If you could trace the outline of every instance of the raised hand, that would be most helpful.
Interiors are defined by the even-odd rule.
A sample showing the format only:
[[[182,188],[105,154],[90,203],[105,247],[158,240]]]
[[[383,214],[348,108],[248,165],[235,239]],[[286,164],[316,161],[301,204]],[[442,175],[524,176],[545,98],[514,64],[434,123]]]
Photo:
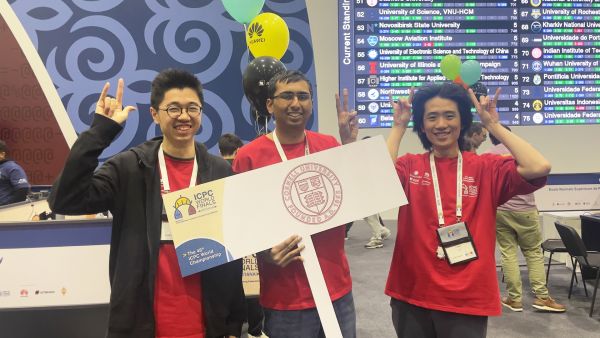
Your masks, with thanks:
[[[406,130],[412,114],[412,102],[414,94],[414,88],[411,87],[408,98],[399,98],[396,103],[390,98],[390,103],[393,109],[394,118],[394,122],[386,141],[388,151],[393,161],[395,161],[398,155],[399,147],[401,141]]]
[[[412,86],[409,92],[409,98],[399,98],[395,103],[390,97],[390,102],[392,106],[393,110],[394,118],[394,126],[402,126],[407,127],[410,120],[412,113],[412,102],[414,94],[414,89]]]
[[[475,108],[480,117],[482,124],[489,130],[489,126],[494,123],[499,123],[499,116],[496,108],[498,99],[502,88],[497,88],[495,95],[491,98],[488,96],[481,96],[479,102],[477,99],[472,89],[469,88],[468,92],[470,97]]]
[[[108,97],[107,94],[110,87],[110,83],[108,82],[104,85],[96,106],[96,114],[102,115],[107,117],[111,119],[120,124],[124,123],[128,117],[130,112],[137,109],[133,106],[128,106],[123,109],[122,102],[124,87],[124,83],[123,79],[119,79],[115,98]]]
[[[345,87],[343,90],[343,100],[344,101],[340,102],[340,97],[338,93],[335,94],[336,102],[336,106],[338,118],[338,124],[341,142],[344,144],[350,143],[356,141],[358,134],[358,124],[357,113],[355,110],[349,111],[348,104],[348,91]]]
[[[277,265],[281,267],[285,267],[292,262],[297,261],[303,261],[303,259],[300,255],[300,252],[304,249],[304,245],[297,246],[302,238],[296,235],[291,236],[281,243],[275,246],[266,252],[263,257],[264,257],[273,264]]]

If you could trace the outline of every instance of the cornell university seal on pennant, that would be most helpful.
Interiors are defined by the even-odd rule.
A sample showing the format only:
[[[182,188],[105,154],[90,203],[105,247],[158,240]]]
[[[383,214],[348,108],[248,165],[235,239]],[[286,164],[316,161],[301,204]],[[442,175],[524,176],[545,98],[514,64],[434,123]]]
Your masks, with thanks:
[[[282,197],[285,207],[292,216],[301,222],[307,224],[320,224],[325,222],[332,218],[340,208],[342,201],[342,188],[339,180],[335,174],[328,168],[317,163],[306,163],[298,166],[291,170],[284,180],[282,191]]]

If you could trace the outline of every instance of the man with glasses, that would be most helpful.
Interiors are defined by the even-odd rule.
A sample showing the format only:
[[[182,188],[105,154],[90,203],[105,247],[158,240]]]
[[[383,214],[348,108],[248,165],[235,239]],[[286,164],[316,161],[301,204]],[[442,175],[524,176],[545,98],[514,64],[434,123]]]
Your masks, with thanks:
[[[274,118],[276,127],[273,132],[259,137],[239,150],[233,164],[234,173],[244,172],[339,146],[338,142],[334,137],[310,131],[305,128],[312,115],[312,89],[310,81],[299,71],[287,71],[276,75],[269,82],[267,108]],[[323,331],[300,255],[304,245],[298,245],[301,240],[300,236],[291,236],[280,244],[257,255],[260,277],[260,301],[265,313],[264,332],[271,338],[300,338],[323,337]],[[348,264],[344,249],[345,228],[341,226],[312,236],[313,241],[335,311],[344,337],[351,338],[356,336],[354,303],[351,291],[352,286]],[[349,112],[347,91],[344,91],[343,105],[337,96],[338,119],[341,139],[343,144],[355,141],[358,133],[356,112]]]
[[[231,172],[229,164],[221,158],[208,154],[206,147],[195,141],[195,136],[200,127],[204,101],[201,84],[193,74],[180,70],[168,69],[159,73],[152,83],[150,112],[154,122],[160,126],[163,136],[155,138],[114,156],[97,169],[99,156],[122,130],[122,125],[135,107],[122,107],[124,84],[123,79],[119,80],[115,98],[108,97],[109,82],[105,84],[96,106],[96,114],[90,129],[82,133],[71,149],[61,176],[54,184],[49,202],[53,211],[62,214],[86,214],[111,211],[113,219],[109,268],[111,287],[110,308],[107,337],[239,337],[245,317],[244,296],[241,281],[242,266],[241,259],[182,279],[170,232],[164,216],[161,194],[229,176]]]

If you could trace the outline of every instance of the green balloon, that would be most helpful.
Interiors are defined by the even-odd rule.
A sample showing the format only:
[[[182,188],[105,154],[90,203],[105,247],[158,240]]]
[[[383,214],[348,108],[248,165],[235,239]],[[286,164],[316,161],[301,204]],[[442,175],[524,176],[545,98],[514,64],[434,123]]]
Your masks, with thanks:
[[[478,61],[474,60],[468,60],[462,64],[460,72],[461,79],[469,86],[473,85],[475,83],[480,80],[481,74],[481,67]]]
[[[449,54],[442,59],[440,63],[440,68],[443,75],[448,79],[452,81],[460,74],[461,68],[461,61],[459,57],[453,54]]]
[[[265,0],[221,0],[227,12],[238,22],[244,24],[250,23],[254,17],[256,17],[261,11],[264,5]]]

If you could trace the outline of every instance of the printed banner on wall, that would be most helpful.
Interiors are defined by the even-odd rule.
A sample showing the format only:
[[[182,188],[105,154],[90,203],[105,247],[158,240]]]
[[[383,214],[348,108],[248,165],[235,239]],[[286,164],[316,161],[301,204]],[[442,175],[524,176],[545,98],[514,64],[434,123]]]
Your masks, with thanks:
[[[2,41],[2,61],[0,65],[0,139],[8,145],[8,156],[15,161],[24,169],[31,184],[38,185],[50,185],[58,175],[67,156],[69,148],[58,122],[31,67],[16,38],[9,28],[8,23],[0,15],[0,41]]]
[[[109,303],[110,289],[108,270],[111,229],[111,219],[95,219],[76,222],[33,222],[25,224],[5,224],[0,227],[0,309],[58,306],[71,306],[105,304]]]
[[[260,292],[260,282],[258,266],[256,254],[252,254],[254,255],[249,255],[243,258],[243,270],[242,279],[245,297],[255,297],[259,296]]]
[[[600,173],[582,173],[580,174],[555,174],[549,175],[546,186],[543,187],[535,192],[536,203],[539,211],[573,211],[600,210]]]
[[[151,81],[164,68],[185,69],[197,75],[203,85],[205,103],[203,112],[202,131],[196,137],[199,142],[205,143],[211,152],[218,154],[218,138],[225,133],[234,133],[246,142],[256,137],[256,126],[242,88],[242,74],[252,57],[248,54],[244,25],[233,19],[226,11],[221,1],[163,1],[159,0],[137,1],[82,1],[8,0],[8,4],[0,2],[0,15],[7,18],[10,11],[14,19],[8,26],[21,26],[26,33],[18,40],[29,39],[34,48],[30,53],[38,53],[51,80],[46,89],[57,92],[75,131],[80,133],[88,129],[92,122],[97,98],[105,82],[115,83],[121,77],[126,83],[124,103],[139,108],[128,119],[123,131],[101,156],[105,159],[160,134],[160,129],[153,123],[149,110]],[[310,28],[305,0],[274,1],[266,0],[261,12],[272,12],[283,18],[290,31],[290,43],[281,60],[287,68],[302,71],[316,85],[315,71]],[[308,128],[317,130],[317,97],[314,101],[314,115],[308,123]],[[2,56],[19,57],[20,50],[16,49]],[[5,66],[0,64],[0,75]],[[62,162],[57,153],[57,162]],[[36,91],[29,94],[39,95]]]

